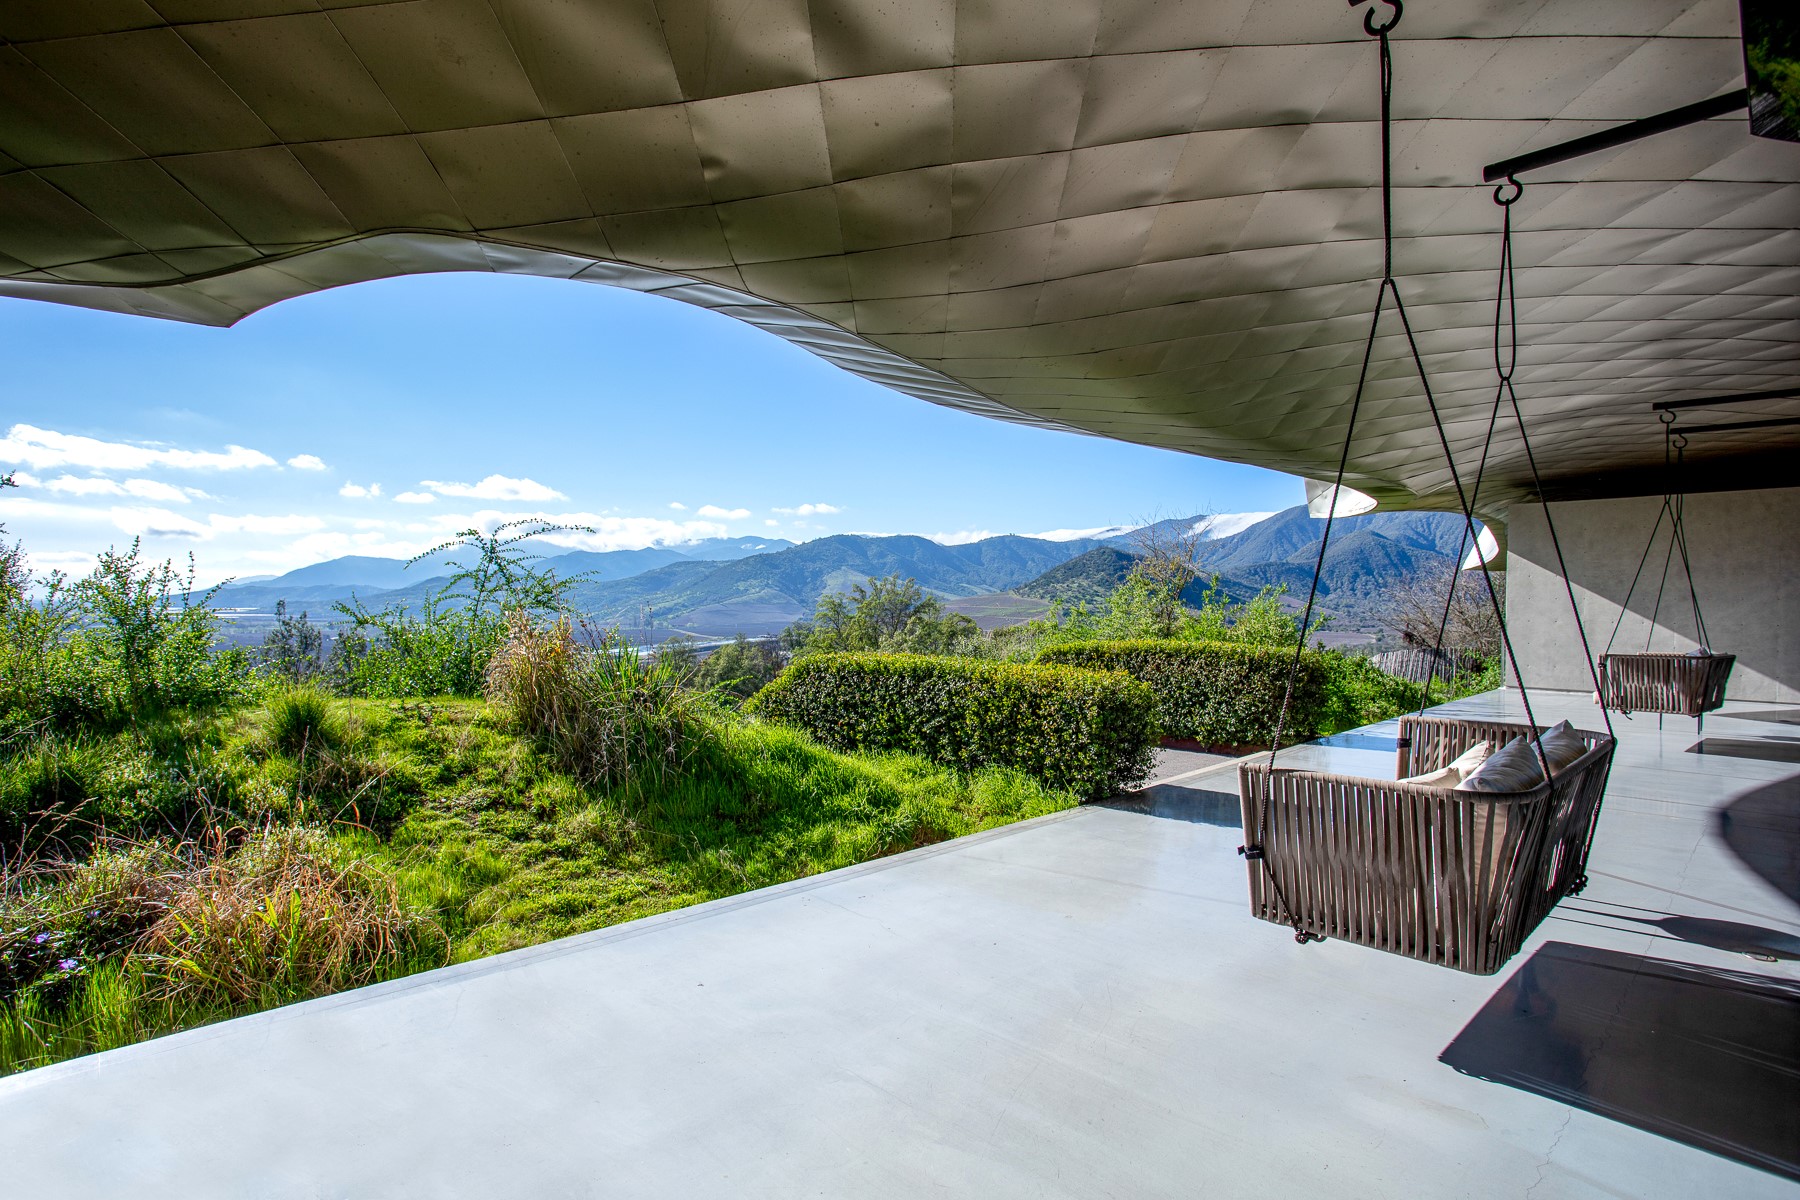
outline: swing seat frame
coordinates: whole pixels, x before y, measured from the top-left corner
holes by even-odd
[[[1606,734],[1577,730],[1588,748],[1576,761],[1530,791],[1507,794],[1461,791],[1435,786],[1244,764],[1239,765],[1248,864],[1252,915],[1295,929],[1297,940],[1334,938],[1475,974],[1489,975],[1503,967],[1562,897],[1578,894],[1586,883],[1585,869],[1616,743]],[[1404,717],[1401,722],[1396,774],[1402,778],[1439,769],[1482,740],[1495,746],[1543,730],[1530,725],[1434,717]],[[1252,814],[1261,810],[1262,829],[1252,828]]]
[[[1599,663],[1601,701],[1606,708],[1623,713],[1654,713],[1698,718],[1723,706],[1736,655],[1729,654],[1697,655],[1677,653],[1602,654]]]

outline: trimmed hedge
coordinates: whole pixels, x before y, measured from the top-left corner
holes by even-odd
[[[1174,640],[1126,640],[1067,644],[1041,652],[1037,662],[1093,669],[1122,671],[1148,685],[1157,699],[1156,715],[1164,735],[1215,745],[1266,744],[1271,741],[1293,658],[1292,648]],[[1318,733],[1326,718],[1326,665],[1321,651],[1303,651],[1284,733],[1284,741],[1304,740]]]
[[[795,662],[751,700],[748,710],[805,730],[825,744],[840,750],[903,751],[963,770],[1000,765],[1020,770],[1049,786],[1100,799],[1147,777],[1156,740],[1155,699],[1150,689],[1122,674],[1060,666],[1011,664],[977,659],[872,653],[814,655]]]

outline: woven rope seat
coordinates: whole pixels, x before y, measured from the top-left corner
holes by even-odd
[[[1626,713],[1652,713],[1698,717],[1722,707],[1735,656],[1731,654],[1698,655],[1674,653],[1606,654],[1600,657],[1601,698],[1607,708]]]
[[[1335,938],[1476,974],[1493,974],[1510,958],[1559,900],[1584,887],[1586,862],[1613,755],[1614,740],[1604,734],[1577,730],[1588,750],[1547,782],[1522,793],[1488,793],[1268,767],[1265,763],[1239,765],[1247,844],[1261,846],[1248,864],[1252,914],[1315,937]],[[1400,779],[1442,768],[1479,741],[1499,745],[1534,732],[1534,726],[1432,717],[1403,717],[1396,774]],[[1261,830],[1251,828],[1251,813],[1263,813]]]

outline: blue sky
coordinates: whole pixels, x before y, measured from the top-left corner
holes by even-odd
[[[1276,510],[1301,501],[1299,481],[1270,471],[959,414],[866,382],[772,336],[720,315],[622,289],[529,277],[456,273],[380,281],[293,299],[222,330],[0,298],[9,379],[0,428],[0,470],[17,470],[22,487],[0,494],[0,519],[39,567],[84,571],[97,551],[141,534],[155,557],[196,555],[201,579],[274,573],[346,553],[405,557],[464,527],[519,516],[548,516],[596,528],[567,542],[601,550],[724,534],[806,539],[838,532],[919,533],[955,541],[986,533],[1038,533],[1134,523],[1153,516]]]

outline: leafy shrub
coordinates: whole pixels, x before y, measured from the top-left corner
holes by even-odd
[[[1215,745],[1267,744],[1273,737],[1293,660],[1292,648],[1173,640],[1092,641],[1051,647],[1037,661],[1089,669],[1122,671],[1147,685],[1154,698],[1156,718],[1164,735]],[[1321,728],[1326,697],[1324,655],[1316,651],[1304,651],[1286,721],[1284,740],[1307,739]]]
[[[74,621],[74,613],[64,576],[54,573],[43,580],[42,597],[33,601],[32,580],[21,544],[0,547],[0,715],[6,718],[10,733],[46,716],[46,679],[51,655]]]
[[[797,660],[750,702],[749,710],[805,730],[839,750],[904,751],[964,770],[992,766],[1013,767],[1051,787],[1098,799],[1147,776],[1155,737],[1154,698],[1148,689],[1117,673],[961,659],[889,654],[827,654]]]
[[[481,695],[491,659],[509,635],[509,613],[541,615],[564,612],[567,591],[587,576],[561,577],[532,565],[541,557],[520,547],[544,534],[585,529],[533,520],[505,522],[488,533],[473,528],[409,561],[408,566],[434,554],[450,552],[474,565],[447,562],[453,573],[414,610],[400,604],[373,611],[357,599],[334,606],[351,624],[335,641],[326,669],[335,686],[346,694],[375,698]]]
[[[1326,699],[1321,718],[1321,732],[1331,733],[1375,723],[1417,709],[1420,705],[1422,690],[1418,684],[1383,672],[1368,657],[1332,652],[1321,656],[1326,682]]]
[[[1142,561],[1097,607],[1053,605],[1050,614],[996,634],[991,640],[997,653],[1030,660],[1061,646],[1124,641],[1169,641],[1219,643],[1292,648],[1300,638],[1299,617],[1285,606],[1286,585],[1267,586],[1247,602],[1234,600],[1220,585],[1217,575],[1205,584],[1195,577],[1180,591],[1170,590],[1186,572],[1177,564],[1148,569]],[[1314,617],[1310,630],[1315,634],[1329,624],[1330,617]]]
[[[1381,671],[1369,657],[1332,651],[1321,656],[1326,675],[1326,701],[1320,732],[1332,733],[1374,723],[1419,709],[1425,701],[1421,684]],[[1498,688],[1503,682],[1498,658],[1446,678],[1433,678],[1429,703],[1436,704]]]
[[[175,711],[219,708],[243,696],[250,669],[243,652],[214,650],[217,617],[208,606],[212,592],[194,599],[192,562],[184,576],[170,562],[144,563],[136,540],[127,552],[106,551],[91,574],[71,585],[60,573],[43,580],[43,597],[34,603],[26,594],[16,549],[0,568],[0,709],[51,721],[63,729],[116,728],[144,718]]]
[[[296,685],[321,673],[323,669],[324,630],[312,622],[304,610],[296,618],[289,615],[286,599],[277,600],[275,611],[276,624],[265,636],[254,657],[260,671]]]
[[[694,676],[702,685],[711,687],[740,700],[748,699],[779,674],[784,664],[783,656],[778,645],[770,641],[751,642],[740,634],[732,642],[718,648],[698,663]]]
[[[614,786],[653,784],[678,774],[705,728],[701,713],[707,695],[684,689],[679,664],[662,656],[644,656],[612,634],[593,644],[581,645],[566,617],[544,626],[522,612],[510,618],[506,640],[489,662],[486,695],[549,753],[556,764],[582,782]]]

